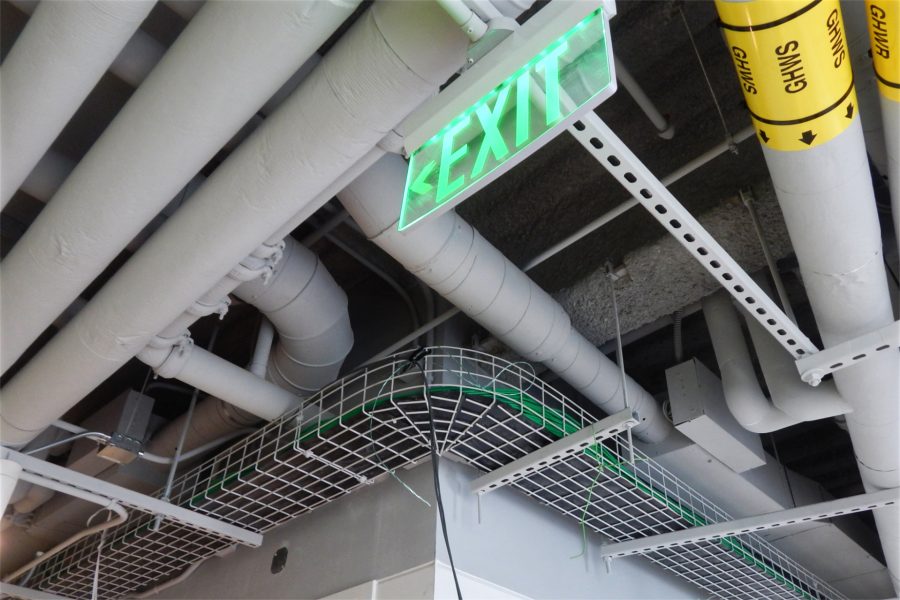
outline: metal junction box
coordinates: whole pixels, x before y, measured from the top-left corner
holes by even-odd
[[[697,444],[736,472],[740,473],[766,464],[765,456],[759,436],[744,429],[733,417],[727,407],[720,380],[698,360],[692,359],[665,371],[673,423],[676,428]]]

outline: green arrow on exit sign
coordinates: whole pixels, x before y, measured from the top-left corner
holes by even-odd
[[[486,95],[451,121],[438,133],[411,154],[399,225],[401,231],[430,215],[456,205],[525,158],[572,123],[580,113],[595,106],[614,91],[612,61],[607,25],[602,8],[598,8],[497,85]]]

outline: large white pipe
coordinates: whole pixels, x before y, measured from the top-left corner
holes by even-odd
[[[890,192],[894,231],[897,242],[900,245],[900,58],[900,36],[895,32],[900,25],[900,4],[894,0],[868,0],[866,4],[866,19],[871,40],[871,54],[873,61],[874,73],[877,78],[886,151],[887,173]]]
[[[435,3],[377,3],[354,24],[311,74],[272,116],[225,161],[181,209],[135,254],[73,320],[4,387],[0,405],[0,435],[8,445],[27,442],[134,355],[196,299],[218,282],[228,271],[376,145],[380,139],[441,85],[465,60],[467,39]],[[203,18],[204,7],[190,25]]]
[[[109,71],[133,87],[137,87],[147,76],[163,56],[166,50],[164,46],[154,38],[140,29],[137,29],[110,65]],[[23,12],[32,15],[39,2],[31,0],[10,0],[10,3]]]
[[[766,398],[756,376],[751,356],[741,328],[741,321],[729,295],[722,290],[703,299],[702,306],[719,369],[726,403],[733,416],[746,429],[755,433],[768,433],[803,422],[842,415],[852,410],[830,382],[813,389],[801,381],[791,357],[772,336],[749,315],[745,315],[771,399]]]
[[[303,397],[308,396],[335,379],[353,344],[353,336],[347,308],[347,296],[321,263],[316,255],[292,238],[286,238],[283,258],[275,267],[275,271],[268,281],[259,278],[243,284],[234,291],[237,297],[257,307],[272,323],[278,332],[278,341],[268,362],[267,377],[270,381]]]
[[[0,172],[0,208],[6,204],[123,48],[153,7],[155,0],[133,0],[126,2],[102,0],[76,2],[42,2],[36,9],[0,68],[0,120],[3,124],[2,141],[2,168]]]
[[[751,357],[741,329],[738,315],[727,292],[720,291],[705,298],[702,303],[703,311],[719,368],[725,399],[729,410],[741,426],[754,433],[760,433],[776,431],[803,421],[786,414],[767,399],[762,390],[755,374]]]
[[[853,411],[852,407],[840,395],[833,381],[824,382],[815,388],[806,384],[801,380],[792,355],[754,318],[746,313],[744,315],[759,364],[765,380],[773,406],[787,415],[803,421],[810,421],[844,415]]]
[[[830,129],[816,123],[817,139],[804,141],[809,149],[777,149],[762,143],[763,152],[799,264],[801,275],[825,347],[831,347],[892,323],[893,313],[882,254],[882,242],[876,205],[859,114],[842,101],[834,105],[835,97],[855,103],[849,61],[835,62],[828,29],[812,30],[818,12],[806,11],[791,19],[780,30],[784,36],[814,34],[814,45],[825,68],[814,76],[833,84],[817,88],[821,94],[802,98],[808,107],[833,105],[834,109],[821,117]],[[839,392],[853,409],[846,420],[863,482],[869,491],[900,486],[900,362],[896,353],[878,353],[833,374]],[[745,36],[744,47],[755,48],[757,32],[752,26],[773,20],[775,13],[788,15],[805,4],[752,2],[736,5],[720,0],[716,4],[723,21],[746,27],[739,33],[726,32],[726,36]],[[889,507],[873,513],[895,589],[900,591],[900,508]],[[780,86],[745,89],[745,98],[751,108],[762,102],[779,107]],[[843,36],[840,11],[835,2],[826,0],[821,6],[839,37]],[[750,59],[760,67],[778,73],[777,57],[761,54]]]
[[[265,102],[303,64],[352,11],[354,2],[312,2],[296,1],[212,2],[203,7],[114,119],[3,262],[2,311],[0,326],[4,331],[0,364],[4,372],[54,319],[80,293]]]
[[[530,360],[544,363],[588,399],[610,414],[625,407],[619,369],[573,327],[565,310],[532,280],[453,211],[429,219],[402,233],[396,230],[407,166],[399,156],[387,155],[339,194],[338,198],[366,235],[407,269],[521,355]],[[628,405],[638,414],[641,422],[635,429],[635,434],[648,441],[661,441],[672,429],[652,397],[629,377],[626,384]]]

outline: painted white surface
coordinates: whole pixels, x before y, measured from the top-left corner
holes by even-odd
[[[608,573],[601,560],[599,535],[588,532],[583,555],[581,530],[577,521],[562,515],[511,489],[500,489],[481,497],[480,523],[478,500],[469,490],[470,483],[479,473],[470,467],[444,460],[441,464],[442,491],[452,552],[458,570],[535,599],[659,599],[706,598],[701,590],[641,557],[614,560]],[[438,524],[436,533],[438,561],[449,563]]]

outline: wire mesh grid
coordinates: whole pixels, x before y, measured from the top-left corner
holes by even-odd
[[[291,412],[176,479],[171,502],[246,529],[264,532],[429,456],[429,408],[424,391],[428,387],[439,453],[451,453],[485,472],[492,471],[593,423],[596,419],[535,376],[528,364],[515,364],[472,350],[436,347],[416,365],[404,353],[372,365],[324,388],[301,408]],[[516,488],[616,542],[726,520],[730,518],[650,459],[631,448],[625,436],[618,436],[542,469],[515,483]],[[94,571],[99,559],[100,598],[115,598],[147,589],[228,546],[183,530],[166,521],[154,531],[152,515],[144,515],[108,532],[101,548],[99,536],[89,537],[39,568],[30,581],[35,587],[76,598],[90,598]],[[840,594],[756,536],[743,535],[645,554],[652,560],[721,598],[843,598]]]

